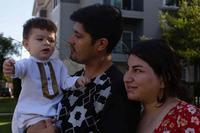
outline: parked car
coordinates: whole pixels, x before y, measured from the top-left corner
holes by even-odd
[[[0,88],[0,97],[10,97],[11,96],[8,88]]]

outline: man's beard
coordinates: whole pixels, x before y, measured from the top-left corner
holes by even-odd
[[[69,58],[73,61],[79,64],[84,64],[83,61],[78,60],[78,59],[73,57],[71,53],[70,52],[70,57]]]

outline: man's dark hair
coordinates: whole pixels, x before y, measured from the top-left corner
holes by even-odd
[[[42,30],[47,30],[49,32],[55,32],[55,33],[57,32],[57,28],[55,24],[50,20],[45,18],[39,17],[35,17],[37,18],[32,18],[27,21],[26,22],[23,26],[23,37],[24,39],[28,39],[29,36],[32,29],[34,28],[38,28]]]
[[[120,9],[117,8],[110,5],[107,5],[95,4],[80,9],[74,12],[73,13],[70,17],[73,21],[81,23],[83,26],[85,31],[91,35],[92,41],[96,41],[96,40],[101,38],[105,38],[107,39],[109,43],[107,49],[107,53],[111,53],[112,49],[116,46],[121,37],[122,31],[123,31],[122,24],[122,18]]]

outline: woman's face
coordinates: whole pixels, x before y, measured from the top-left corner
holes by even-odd
[[[124,76],[124,81],[127,94],[129,99],[143,102],[153,102],[157,101],[157,97],[159,94],[161,90],[159,89],[164,88],[164,84],[161,78],[157,76],[153,70],[148,63],[138,57],[134,55],[130,55],[128,61],[128,69]]]

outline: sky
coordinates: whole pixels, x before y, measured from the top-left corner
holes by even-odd
[[[22,35],[23,25],[26,21],[32,17],[32,12],[33,8],[34,0],[1,0],[0,3],[0,33],[3,33],[4,37],[10,37],[16,40],[21,42],[22,40]],[[19,57],[12,57],[15,58],[17,60],[22,58],[25,57],[25,58],[28,57],[28,52],[24,49],[22,49],[22,55]]]

